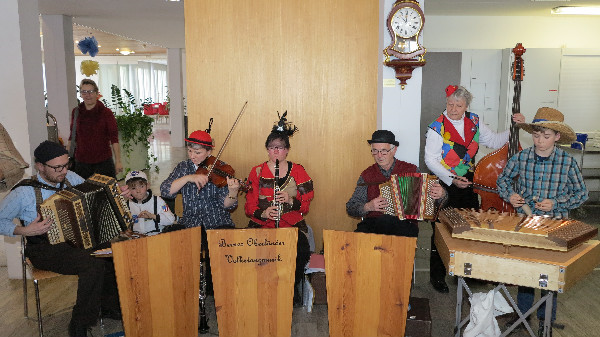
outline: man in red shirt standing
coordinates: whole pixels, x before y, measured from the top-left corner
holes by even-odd
[[[80,95],[83,101],[73,111],[71,117],[71,134],[69,138],[69,154],[74,160],[75,167],[71,169],[85,179],[96,173],[117,178],[116,174],[123,171],[120,156],[120,149],[118,141],[118,132],[116,120],[111,110],[98,100],[99,91],[95,82],[90,79],[82,79],[80,86]]]

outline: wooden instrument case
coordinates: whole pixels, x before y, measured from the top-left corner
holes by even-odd
[[[449,275],[454,276],[459,276],[555,291],[562,293],[572,286],[595,268],[600,262],[600,241],[590,240],[567,252],[555,251],[523,247],[507,246],[500,244],[453,238],[445,224],[437,223],[435,227],[435,243]]]

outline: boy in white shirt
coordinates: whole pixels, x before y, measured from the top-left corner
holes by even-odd
[[[159,196],[153,196],[152,192],[149,188],[146,174],[141,171],[130,171],[127,175],[125,181],[129,188],[133,199],[129,201],[129,207],[134,219],[133,231],[147,235],[154,235],[160,233],[165,226],[171,225],[174,221],[175,217],[163,199]]]

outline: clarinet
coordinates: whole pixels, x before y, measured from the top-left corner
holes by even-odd
[[[208,319],[206,313],[206,299],[207,295],[206,293],[207,289],[206,272],[206,250],[202,249],[201,253],[200,266],[200,288],[199,292],[200,310],[200,318],[199,322],[198,331],[202,334],[209,332]]]
[[[278,184],[279,176],[279,161],[277,158],[275,162],[274,173],[274,193],[273,206],[277,206],[277,215],[275,223],[276,228],[279,228],[279,223],[282,211],[282,206],[281,202],[277,201],[277,194],[280,190],[280,188]]]

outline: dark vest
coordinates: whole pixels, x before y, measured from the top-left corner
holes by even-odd
[[[361,176],[367,185],[367,203],[380,195],[379,184],[383,183],[389,180],[389,177],[385,177],[381,171],[379,164],[375,163],[362,172]],[[391,174],[413,173],[418,171],[416,165],[395,159],[395,162]],[[384,214],[380,212],[369,212],[366,217],[377,217]]]

